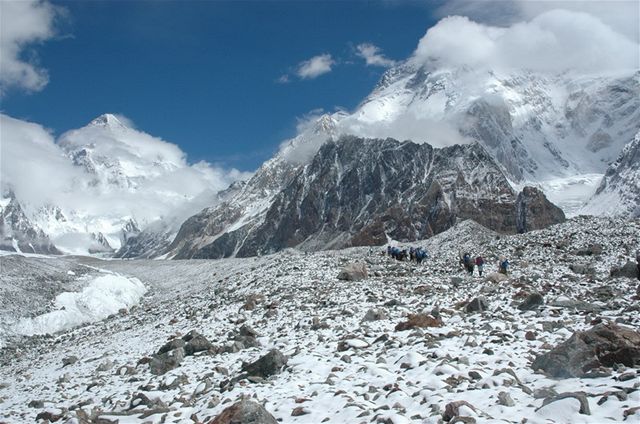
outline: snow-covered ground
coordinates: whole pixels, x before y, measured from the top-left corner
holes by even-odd
[[[276,255],[244,259],[171,261],[103,261],[93,258],[63,258],[81,269],[105,269],[132,280],[137,277],[148,289],[136,307],[52,336],[34,336],[11,340],[13,344],[0,351],[0,422],[31,422],[44,410],[61,417],[61,422],[76,422],[80,410],[123,423],[206,422],[243,396],[255,397],[281,422],[308,423],[335,422],[438,423],[449,402],[466,401],[474,407],[461,407],[461,412],[480,422],[620,422],[626,412],[640,403],[637,377],[624,381],[616,379],[634,369],[616,368],[609,377],[554,379],[531,369],[532,360],[578,331],[591,328],[593,322],[611,320],[637,330],[640,325],[635,279],[609,277],[610,268],[632,258],[639,247],[640,221],[577,217],[567,223],[523,235],[501,236],[467,221],[420,244],[428,249],[432,259],[421,265],[395,261],[365,247],[309,254],[288,250]],[[214,353],[201,352],[184,358],[180,366],[160,376],[151,374],[146,360],[169,340],[196,330],[216,346],[230,346],[243,324],[256,330],[260,346]],[[459,252],[466,251],[486,257],[488,273],[493,271],[499,255],[510,258],[513,269],[507,282],[494,283],[466,274],[458,265]],[[283,372],[266,379],[238,379],[242,364],[257,359],[275,347],[290,358]],[[410,314],[422,312],[440,314],[443,326],[399,331],[394,328]],[[575,397],[543,405],[544,393],[584,391],[591,415],[581,414]],[[364,262],[370,277],[358,282],[337,280],[340,268],[351,262]],[[545,303],[537,310],[524,312],[516,308],[527,292],[540,291]],[[489,304],[485,313],[465,313],[464,303],[482,294]],[[602,253],[591,257],[578,254],[595,242],[602,247]],[[380,320],[362,321],[371,308],[381,311]],[[588,274],[574,273],[577,264],[593,268]],[[559,301],[568,299],[586,302],[569,306]],[[150,399],[149,406],[140,401],[139,393]],[[624,391],[624,396],[605,395]]]

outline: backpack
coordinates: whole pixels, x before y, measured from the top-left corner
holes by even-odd
[[[480,266],[484,264],[484,261],[482,257],[480,256],[479,255],[476,259],[476,265]]]

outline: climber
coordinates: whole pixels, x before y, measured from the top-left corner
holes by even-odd
[[[475,263],[478,269],[478,273],[480,277],[482,277],[484,262],[484,260],[482,256],[480,255],[478,255],[475,260]]]

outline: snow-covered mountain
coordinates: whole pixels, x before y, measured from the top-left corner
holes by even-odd
[[[26,126],[36,126],[3,115],[3,166],[2,187],[14,192],[26,216],[34,226],[41,229],[62,252],[82,254],[112,254],[133,237],[149,227],[155,228],[153,242],[159,249],[170,242],[184,220],[203,208],[217,202],[217,194],[242,174],[220,170],[205,163],[189,164],[178,146],[130,127],[113,114],[106,114],[98,117],[82,128],[66,132],[56,140],[43,130],[36,131]],[[14,165],[19,159],[26,165],[24,170]],[[38,187],[47,185],[50,179],[56,182],[52,187]],[[24,157],[29,157],[29,161],[25,163]],[[29,185],[31,177],[35,182]]]
[[[627,144],[615,162],[609,166],[596,192],[583,209],[583,213],[598,215],[623,216],[634,218],[640,217],[640,132],[638,132],[632,141]]]
[[[590,77],[568,73],[553,75],[522,71],[516,72],[476,70],[463,67],[456,69],[432,69],[428,66],[408,62],[388,71],[374,90],[353,113],[340,119],[339,128],[341,132],[370,137],[388,137],[428,142],[438,147],[473,140],[480,142],[504,168],[513,181],[543,181],[551,177],[603,172],[640,127],[640,73]]]

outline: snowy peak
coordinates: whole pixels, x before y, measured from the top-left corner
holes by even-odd
[[[106,114],[101,115],[91,121],[88,125],[90,126],[105,127],[113,129],[127,129],[128,127],[124,124],[113,114],[106,113]]]

